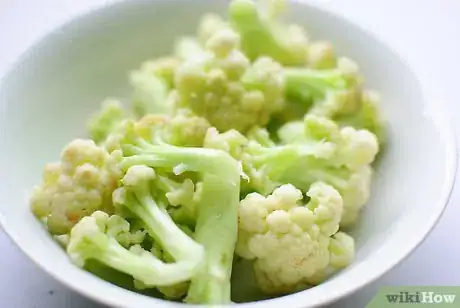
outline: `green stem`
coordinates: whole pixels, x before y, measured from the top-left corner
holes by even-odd
[[[164,167],[173,168],[180,164],[185,164],[189,170],[203,173],[203,189],[198,208],[198,216],[195,233],[195,240],[205,248],[205,263],[193,277],[190,286],[187,301],[191,303],[202,304],[225,304],[230,302],[230,278],[234,251],[238,233],[238,219],[237,212],[239,203],[240,183],[240,169],[237,161],[225,152],[220,150],[197,148],[184,148],[169,146],[147,146],[142,154],[126,158],[121,162],[122,167],[126,169],[134,165],[146,165],[152,167]]]
[[[297,95],[301,92],[308,92],[317,97],[324,97],[327,91],[336,89],[337,90],[346,89],[347,85],[346,80],[344,77],[343,73],[337,70],[330,70],[324,71],[301,68],[289,68],[284,70],[284,76],[287,94]]]
[[[237,238],[237,234],[238,222],[237,215],[239,200],[239,173],[235,173],[232,177],[223,178],[216,175],[205,175],[203,189],[202,198],[198,208],[199,214],[196,227],[196,240],[204,246],[206,250],[206,259],[205,266],[193,277],[188,294],[187,302],[192,303],[225,304],[230,302],[230,282],[234,250]]]
[[[142,219],[152,237],[153,237],[159,240],[163,248],[177,261],[181,261],[188,262],[192,271],[190,272],[191,276],[201,264],[204,256],[204,252],[203,247],[192,239],[178,227],[166,212],[161,210],[155,202],[150,196],[137,196],[142,206],[132,207],[134,212]]]
[[[187,281],[190,279],[190,273],[193,267],[189,262],[164,263],[149,253],[139,255],[126,249],[115,240],[105,235],[103,249],[96,249],[97,253],[93,253],[88,257],[97,260],[102,263],[121,272],[131,275],[137,280],[141,281],[148,286],[168,286]],[[100,244],[101,239],[99,238],[98,243],[94,243],[100,248]]]

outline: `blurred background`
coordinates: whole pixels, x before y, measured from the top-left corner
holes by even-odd
[[[429,99],[445,105],[451,115],[458,135],[460,121],[460,0],[375,0],[371,1],[359,0],[306,0],[348,18],[352,21],[375,34],[388,44],[405,59],[419,77]],[[381,279],[357,293],[329,307],[357,308],[365,306],[382,285],[451,285],[460,286],[460,183],[457,183],[450,202],[441,220],[425,242],[404,262]],[[0,0],[0,74],[31,44],[50,30],[61,24],[73,16],[101,5],[109,4],[112,0]],[[103,308],[72,292],[50,278],[28,260],[21,253],[0,229],[0,307],[47,308]]]

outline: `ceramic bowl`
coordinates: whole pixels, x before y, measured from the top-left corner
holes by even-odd
[[[61,149],[71,139],[84,136],[86,118],[98,108],[101,101],[108,96],[126,97],[129,92],[127,73],[146,59],[168,53],[172,47],[175,37],[187,34],[193,34],[200,16],[207,11],[224,12],[226,1],[194,0],[123,1],[94,10],[69,22],[46,36],[22,55],[10,71],[4,75],[0,87],[0,164],[2,172],[0,191],[0,221],[4,229],[25,254],[45,271],[72,289],[99,302],[115,307],[131,308],[148,307],[178,307],[183,304],[168,302],[122,289],[78,268],[71,263],[64,252],[51,238],[30,212],[27,197],[31,187],[40,181],[43,165],[47,162],[57,159]],[[339,54],[355,59],[361,67],[368,86],[381,92],[385,116],[388,120],[388,143],[377,169],[371,199],[353,233],[356,238],[357,252],[356,261],[348,268],[321,285],[305,291],[275,299],[238,304],[247,308],[270,307],[313,307],[335,301],[359,289],[384,274],[410,254],[424,239],[440,217],[447,203],[453,185],[456,166],[454,138],[447,120],[435,102],[426,100],[417,78],[402,60],[387,46],[352,23],[318,8],[295,2],[292,19],[308,28],[311,36],[333,42]],[[256,298],[250,289],[237,291],[239,300],[248,300]]]

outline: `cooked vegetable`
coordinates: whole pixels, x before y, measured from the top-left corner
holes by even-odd
[[[141,117],[147,114],[154,113],[165,113],[173,107],[168,105],[167,99],[173,86],[173,82],[175,71],[179,65],[180,61],[173,57],[168,58],[163,58],[143,63],[141,67],[130,74],[130,82],[134,89],[132,106],[133,112],[137,117]]]
[[[378,94],[366,88],[358,64],[336,53],[331,43],[324,41],[311,41],[302,26],[283,23],[281,16],[288,8],[285,0],[261,0],[265,6],[249,0],[233,0],[229,6],[229,21],[213,13],[205,15],[199,24],[196,36],[179,37],[172,48],[172,55],[146,61],[128,75],[133,91],[129,104],[108,98],[87,122],[90,139],[75,139],[63,149],[60,161],[46,165],[41,182],[31,195],[31,209],[76,265],[120,286],[165,299],[200,305],[223,305],[231,303],[231,276],[248,277],[233,268],[234,259],[246,262],[253,271],[257,287],[269,297],[292,293],[321,283],[352,263],[355,255],[355,241],[347,232],[361,218],[360,214],[370,198],[375,160],[386,140],[384,119],[381,114]]]
[[[101,104],[101,108],[100,112],[91,117],[88,123],[88,129],[92,140],[98,144],[102,143],[106,140],[109,135],[118,129],[124,119],[128,117],[120,101],[113,99],[107,99]]]
[[[235,129],[244,133],[255,125],[266,125],[271,113],[278,111],[282,108],[283,98],[283,84],[281,76],[282,66],[268,58],[261,58],[253,63],[239,50],[239,36],[230,29],[226,28],[215,33],[207,42],[205,46],[210,55],[196,61],[192,60],[184,64],[177,70],[175,82],[177,93],[177,105],[182,108],[188,108],[198,115],[206,118],[212,126],[216,127],[220,131]]]
[[[237,161],[233,159],[224,151],[211,149],[178,147],[166,144],[156,145],[136,136],[128,125],[125,137],[122,142],[122,147],[125,157],[120,165],[124,169],[137,165],[142,165],[157,168],[166,168],[171,170],[177,175],[186,172],[193,172],[201,174],[202,185],[198,203],[198,213],[195,229],[195,238],[198,243],[202,244],[206,252],[205,263],[192,279],[188,294],[187,301],[194,303],[224,303],[230,301],[230,278],[234,248],[237,235],[237,212],[239,199],[240,181],[240,169]],[[214,241],[217,235],[220,241]]]
[[[307,205],[302,204],[302,192],[290,184],[284,185],[274,190],[273,194],[265,197],[256,193],[249,194],[241,203],[239,213],[240,225],[240,233],[236,252],[245,259],[254,260],[254,269],[257,282],[261,289],[268,294],[280,295],[294,292],[303,283],[311,284],[310,279],[324,272],[330,264],[337,265],[349,264],[353,258],[341,259],[341,264],[336,259],[331,260],[330,255],[337,251],[335,242],[331,237],[337,233],[343,208],[343,203],[340,194],[332,187],[321,182],[314,182],[306,194],[310,199]],[[347,243],[346,250],[346,255],[354,255],[353,243]]]
[[[235,0],[230,4],[229,11],[229,15],[230,23],[238,32],[241,36],[241,43],[243,51],[252,61],[262,56],[266,56],[270,57],[284,65],[292,66],[305,64],[307,59],[308,45],[309,39],[303,28],[296,25],[285,25],[280,23],[277,19],[278,15],[283,11],[284,0],[271,0],[268,9],[266,13],[251,0]]]
[[[37,217],[43,219],[49,231],[53,234],[59,235],[68,233],[75,224],[82,218],[89,215],[98,210],[105,211],[109,213],[113,212],[112,193],[118,186],[122,175],[117,163],[117,155],[111,155],[102,148],[97,146],[92,140],[75,139],[63,149],[60,162],[47,164],[43,173],[43,183],[37,186],[32,193],[31,200],[32,210]]]

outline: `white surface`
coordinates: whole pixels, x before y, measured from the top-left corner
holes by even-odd
[[[431,97],[449,105],[454,114],[458,112],[456,91],[458,80],[455,70],[460,70],[460,66],[457,58],[460,53],[460,43],[454,40],[460,33],[460,4],[453,1],[406,0],[403,4],[398,1],[376,1],[370,4],[365,1],[345,0],[334,0],[328,3],[366,27],[379,33],[383,39],[391,43],[413,66],[427,88]],[[460,285],[460,269],[458,262],[460,255],[460,230],[458,222],[460,211],[456,204],[460,197],[460,190],[456,189],[453,195],[451,203],[439,225],[424,244],[408,260],[377,283],[341,302],[335,307],[363,307],[379,286],[385,284],[395,284]],[[51,307],[91,307],[92,303],[69,291],[49,278],[23,257],[4,235],[0,235],[0,249],[2,253],[0,264],[2,271],[0,278],[0,307]],[[47,0],[37,4],[22,5],[27,1],[17,1],[0,14],[0,29],[9,29],[8,33],[4,32],[0,33],[2,45],[0,56],[0,65],[5,65],[13,59],[15,55],[37,37],[70,14],[85,8],[86,4],[94,1],[55,1]]]

